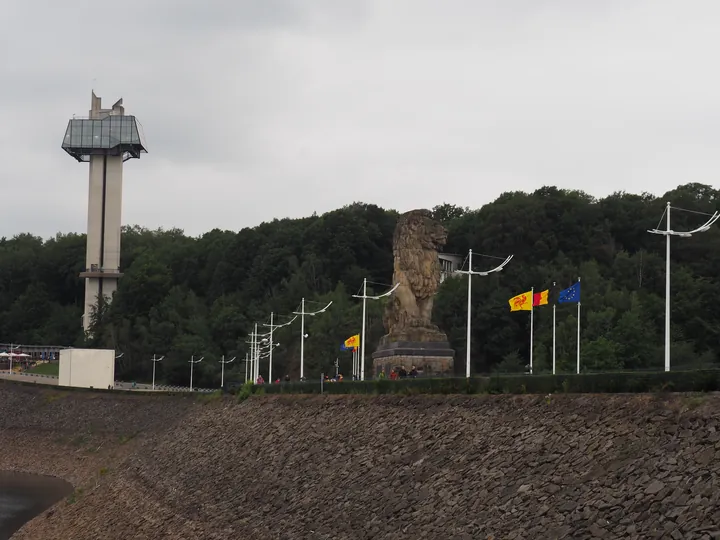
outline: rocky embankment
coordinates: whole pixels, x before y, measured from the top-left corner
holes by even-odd
[[[27,539],[374,539],[637,538],[720,539],[720,396],[596,396],[360,397],[254,397],[239,405],[225,399],[207,403],[182,398],[69,394],[51,399],[36,389],[15,390],[4,384],[0,398],[0,444],[4,450],[0,467],[53,473],[70,480],[82,491],[26,525],[16,537]]]

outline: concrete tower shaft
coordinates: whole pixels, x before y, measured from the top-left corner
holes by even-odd
[[[125,116],[121,98],[109,109],[102,109],[101,100],[93,92],[88,118],[75,118],[70,120],[62,146],[65,151],[79,161],[89,163],[89,181],[86,268],[80,275],[86,282],[83,328],[87,331],[91,323],[91,313],[101,297],[109,302],[117,288],[117,281],[122,275],[120,268],[123,166],[125,160],[140,157],[146,150],[135,116]]]

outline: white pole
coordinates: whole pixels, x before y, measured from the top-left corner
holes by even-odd
[[[246,378],[246,380],[253,380],[254,363],[255,351],[255,336],[253,331],[250,335],[251,339],[250,343],[249,360],[249,365],[248,370],[249,378]]]
[[[553,304],[553,375],[555,375],[555,304]]]
[[[304,323],[304,317],[305,313],[304,309],[305,305],[305,301],[304,296],[301,301],[301,340],[300,363],[300,378],[302,382],[304,375],[304,342],[305,338]]]
[[[703,225],[693,230],[684,232],[671,230],[671,207],[670,202],[667,202],[666,209],[666,226],[665,230],[655,229],[647,230],[653,234],[666,235],[666,288],[665,311],[665,371],[670,371],[671,342],[670,325],[671,312],[670,301],[670,279],[671,261],[670,257],[671,243],[670,236],[675,235],[683,237],[689,237],[696,233],[704,232],[708,231],[713,224],[720,220],[720,212],[716,211],[711,216]]]
[[[191,362],[190,360],[191,366],[190,386],[190,390],[192,393],[193,389],[193,374],[194,364],[197,363],[201,362],[204,358],[204,356],[199,359],[196,361],[194,360],[194,356],[191,356]]]
[[[534,286],[531,290],[531,318],[530,341],[530,374],[533,374],[533,345],[534,323]]]
[[[266,334],[269,336],[269,343],[270,347],[268,355],[269,359],[269,365],[268,378],[271,383],[272,381],[272,373],[273,351],[275,345],[273,342],[273,337],[275,328],[279,328],[290,325],[297,317],[297,312],[291,320],[283,324],[274,325],[274,314],[275,313],[271,312],[270,319],[270,324],[264,324],[265,327],[269,327],[270,331]]]
[[[577,364],[576,369],[577,367],[577,374],[580,374],[580,347],[581,349],[580,340],[580,327],[581,303],[582,302],[578,301],[577,324],[577,361],[576,359]],[[580,277],[578,277],[578,284],[580,281]]]
[[[666,237],[666,291],[665,314],[665,372],[670,371],[670,302],[670,267],[671,263],[670,258],[670,244],[671,218],[670,214],[671,210],[670,202],[667,202]]]
[[[224,355],[222,355],[221,360],[221,388],[225,387],[224,386],[224,366],[225,364],[224,359]]]
[[[274,315],[271,311],[270,320],[270,333],[269,338],[270,342],[269,359],[269,363],[268,382],[272,384],[272,372],[273,350],[273,329],[274,331],[273,320]]]
[[[365,381],[365,344],[366,322],[366,313],[367,291],[367,278],[364,278],[363,285],[363,296],[362,319],[361,339],[360,364],[360,380]]]
[[[260,366],[262,358],[262,352],[261,348],[262,344],[261,340],[256,339],[256,364],[255,375],[256,381],[260,376]]]
[[[469,250],[468,265],[468,277],[467,320],[466,353],[466,378],[470,378],[471,364],[471,295],[472,273],[472,249]]]
[[[13,345],[11,342],[10,346],[9,355],[9,364],[10,370],[9,374],[12,375],[12,368],[13,350]]]
[[[228,364],[233,362],[236,358],[235,356],[231,359],[227,361],[225,361],[225,355],[222,355],[220,362],[221,362],[221,388],[224,388],[224,368],[225,364]]]
[[[192,393],[193,387],[193,376],[194,360],[194,356],[191,356],[191,366],[190,385],[190,390]]]
[[[259,375],[259,363],[260,361],[258,335],[258,326],[255,322],[254,332],[255,336],[255,355],[253,367],[253,381],[256,383]]]
[[[155,390],[155,384],[156,364],[164,359],[164,356],[159,357],[161,358],[156,358],[156,354],[153,354],[152,363],[153,361],[153,371],[152,386],[152,390]]]
[[[256,360],[254,377],[256,381],[260,376],[261,351],[261,341],[259,338],[259,334],[256,337]],[[257,333],[257,323],[256,325],[256,335]]]

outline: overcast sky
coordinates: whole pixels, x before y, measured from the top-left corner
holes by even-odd
[[[0,13],[0,205],[0,236],[28,231],[43,236],[86,229],[88,165],[75,162],[59,148],[70,116],[88,114],[91,88],[109,105],[122,96],[128,114],[136,115],[143,126],[149,153],[125,164],[123,222],[148,227],[180,227],[193,236],[215,228],[238,229],[278,217],[299,217],[361,201],[404,210],[447,202],[477,208],[509,190],[534,190],[544,185],[583,189],[599,197],[618,190],[661,193],[687,181],[714,184],[720,167],[720,77],[718,67],[720,4],[717,0],[191,0],[125,0],[121,3],[83,0],[6,0]]]

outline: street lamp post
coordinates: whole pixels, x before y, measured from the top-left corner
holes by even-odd
[[[225,364],[228,364],[233,362],[236,358],[237,357],[233,357],[233,358],[225,362],[225,356],[223,355],[220,360],[221,366],[221,388],[225,387],[224,386],[224,368]]]
[[[258,340],[258,332],[257,330],[258,326],[256,322],[254,326],[253,341],[253,365],[252,373],[253,377],[253,381],[257,381],[259,370],[259,360],[258,347],[259,349]]]
[[[513,257],[513,255],[508,256],[499,266],[487,271],[478,272],[472,270],[472,249],[470,249],[468,256],[468,271],[457,270],[456,273],[461,274],[466,274],[468,278],[467,307],[466,342],[466,377],[469,378],[471,369],[471,291],[472,275],[486,276],[492,273],[500,271],[508,264]]]
[[[395,284],[390,290],[380,295],[374,296],[367,296],[367,278],[364,278],[363,283],[363,291],[362,295],[353,295],[354,298],[360,298],[363,300],[361,332],[360,355],[360,380],[365,381],[365,345],[366,323],[366,303],[368,299],[377,300],[390,295],[399,287],[399,283]]]
[[[272,366],[273,358],[272,354],[273,348],[273,334],[274,330],[282,327],[290,325],[297,317],[297,315],[287,322],[282,324],[274,324],[274,314],[275,313],[271,312],[270,317],[270,325],[266,324],[262,325],[270,328],[269,335],[269,341],[271,345],[269,353],[269,364],[268,381],[272,383]]]
[[[153,363],[152,386],[152,390],[155,390],[155,380],[156,368],[157,362],[163,361],[164,357],[165,356],[159,357],[161,358],[156,358],[156,355],[154,354],[152,359],[151,359]]]
[[[193,389],[193,372],[194,364],[201,362],[204,358],[204,356],[197,360],[194,360],[194,356],[191,356],[190,364],[191,364],[190,385],[190,390],[192,393]]]
[[[675,231],[671,230],[671,204],[667,201],[665,211],[663,217],[666,217],[666,230],[654,229],[647,231],[653,234],[662,235],[666,237],[666,267],[665,332],[665,372],[670,371],[670,312],[670,240],[671,236],[685,237],[689,237],[696,233],[705,232],[720,218],[720,212],[717,211],[710,215],[710,218],[701,226],[693,230],[685,232]],[[675,207],[676,211],[685,209]],[[692,211],[694,214],[699,212]],[[660,222],[663,220],[661,216]]]
[[[257,323],[255,323],[254,331],[248,335],[252,338],[249,343],[251,347],[250,354],[250,375],[255,382],[259,376],[259,349],[261,343],[266,343],[268,339],[264,336],[269,336],[270,332],[263,334],[257,334]],[[264,339],[257,339],[262,338]]]
[[[8,351],[9,359],[10,375],[12,375],[12,362],[14,357],[17,355],[12,351],[21,347],[19,345],[14,347],[12,343],[11,343]]]
[[[325,307],[317,311],[313,312],[305,312],[305,298],[302,298],[301,303],[300,312],[293,312],[294,315],[301,315],[301,340],[300,363],[300,377],[301,381],[304,380],[304,342],[307,337],[304,330],[304,320],[305,316],[315,316],[326,311],[330,306],[334,302],[330,301]]]

